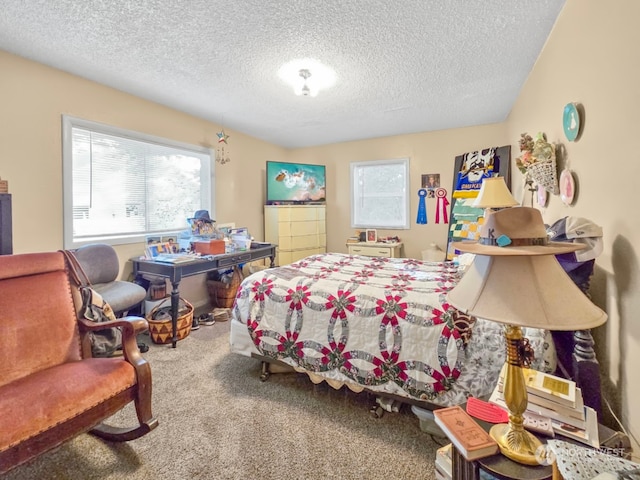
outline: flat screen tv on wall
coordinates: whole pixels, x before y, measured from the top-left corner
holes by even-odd
[[[326,169],[324,165],[318,165],[284,162],[266,161],[266,205],[291,204],[324,203],[326,199]]]

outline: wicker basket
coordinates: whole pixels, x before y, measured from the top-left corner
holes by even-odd
[[[237,267],[234,267],[233,274],[229,283],[216,280],[207,280],[207,286],[210,298],[211,305],[215,308],[232,308],[238,289],[242,280],[242,275],[240,271]]]
[[[149,326],[149,330],[152,341],[157,344],[166,344],[172,342],[172,323],[171,318],[165,318],[158,320],[154,318],[162,307],[170,309],[170,297],[167,298],[154,307],[146,316]],[[177,332],[177,340],[181,340],[187,337],[190,333],[192,325],[194,307],[184,299],[180,298],[179,314],[176,327]],[[164,305],[169,299],[169,306]]]
[[[554,195],[560,194],[558,182],[555,156],[551,160],[545,161],[539,161],[530,165],[527,170],[527,172],[531,179],[535,181],[535,183],[542,186],[546,190]]]

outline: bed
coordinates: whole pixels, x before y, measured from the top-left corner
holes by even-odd
[[[289,265],[256,272],[245,278],[239,288],[231,318],[231,351],[269,363],[283,364],[308,375],[314,383],[325,381],[335,388],[345,385],[356,392],[364,390],[429,408],[463,403],[468,396],[488,396],[495,386],[505,357],[503,327],[497,323],[466,316],[446,303],[446,293],[456,285],[464,271],[452,262],[428,262],[407,258],[384,258],[328,253],[311,256]],[[534,368],[550,371],[555,369],[555,352],[549,332],[533,329],[523,329],[535,353]]]

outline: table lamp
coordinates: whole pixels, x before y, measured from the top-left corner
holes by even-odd
[[[532,327],[550,330],[570,330],[589,329],[603,324],[607,318],[606,313],[594,305],[569,277],[555,258],[555,254],[572,252],[583,248],[581,244],[549,242],[540,212],[532,207],[514,207],[493,212],[485,219],[478,242],[453,242],[454,249],[475,254],[475,258],[458,284],[447,295],[448,302],[463,313],[505,324],[507,353],[504,383],[504,397],[509,413],[509,423],[493,425],[489,433],[497,442],[503,454],[514,461],[530,465],[538,465],[535,454],[541,442],[523,428],[523,415],[527,407],[528,399],[522,367],[527,365],[526,350],[527,343],[523,337],[521,327]]]
[[[485,178],[483,181],[478,195],[472,204],[472,207],[490,209],[497,209],[519,205],[519,202],[513,197],[506,184],[504,177],[495,176],[493,177]]]

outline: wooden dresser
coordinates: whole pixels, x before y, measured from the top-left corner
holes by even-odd
[[[312,254],[326,253],[326,205],[268,205],[264,207],[265,227],[265,241],[277,245],[275,265],[284,265],[292,263]]]

